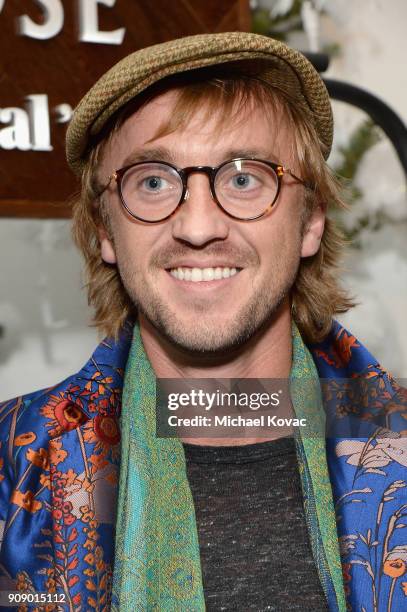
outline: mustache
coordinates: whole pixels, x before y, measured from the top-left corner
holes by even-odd
[[[159,252],[153,254],[150,263],[152,267],[169,268],[180,259],[186,258],[193,255],[195,256],[200,255],[204,258],[208,259],[212,257],[216,260],[222,259],[233,262],[236,267],[243,268],[252,265],[257,265],[259,262],[259,258],[256,252],[248,247],[240,247],[232,245],[214,243],[203,247],[193,247],[179,244],[177,245],[168,245],[161,247]]]

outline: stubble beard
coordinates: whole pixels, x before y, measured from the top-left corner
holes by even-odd
[[[271,275],[271,283],[265,283],[254,292],[248,301],[232,314],[227,323],[217,324],[214,316],[208,313],[208,300],[191,304],[193,311],[193,325],[186,324],[171,305],[165,302],[162,295],[140,277],[128,269],[121,269],[120,273],[125,289],[139,313],[142,313],[159,334],[180,350],[192,355],[217,354],[221,355],[242,346],[263,329],[273,325],[273,320],[281,305],[289,294],[297,275],[300,259],[299,255],[289,262],[284,270],[276,268]]]

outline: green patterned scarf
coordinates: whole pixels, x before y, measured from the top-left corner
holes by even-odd
[[[154,610],[173,612],[201,612],[206,610],[202,584],[199,544],[193,500],[186,473],[184,450],[180,440],[156,438],[155,401],[156,379],[143,347],[139,329],[136,324],[125,375],[121,418],[122,448],[116,533],[112,609],[127,612]],[[323,586],[328,595],[329,583],[334,585],[339,611],[345,609],[332,497],[325,457],[325,442],[320,436],[296,441],[304,494],[307,521],[311,535],[311,543]],[[314,428],[324,427],[320,412],[315,410],[315,402],[311,401],[305,385],[297,384],[300,379],[318,376],[311,356],[303,343],[297,328],[293,328],[293,360],[291,378],[294,383],[293,402],[297,417],[306,416]]]

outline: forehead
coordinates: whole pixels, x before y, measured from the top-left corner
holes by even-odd
[[[281,101],[262,101],[251,97],[244,101],[239,96],[228,105],[220,103],[214,105],[213,101],[202,98],[187,108],[179,103],[181,91],[175,88],[157,96],[128,117],[124,122],[112,135],[105,148],[104,161],[117,167],[132,162],[140,151],[166,147],[173,150],[176,163],[184,159],[186,164],[190,163],[190,157],[197,155],[207,155],[211,158],[200,159],[199,163],[212,164],[223,162],[228,151],[250,151],[269,158],[287,164],[294,158],[293,130]]]

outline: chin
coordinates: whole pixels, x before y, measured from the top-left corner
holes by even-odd
[[[225,316],[221,316],[219,310],[208,312],[208,305],[199,304],[184,313],[185,307],[178,309],[166,302],[154,291],[136,292],[129,287],[128,291],[137,309],[145,318],[156,332],[160,336],[171,345],[190,355],[197,355],[220,356],[242,347],[257,335],[264,333],[273,326],[279,315],[280,308],[287,296],[292,283],[288,281],[280,290],[279,284],[272,290],[268,287],[264,287],[251,296],[247,302],[234,309],[229,309]]]
[[[170,344],[183,352],[194,355],[222,356],[245,345],[249,341],[263,330],[273,324],[273,315],[275,311],[259,314],[248,310],[228,316],[226,321],[222,320],[215,323],[211,320],[207,321],[199,320],[199,316],[191,319],[191,322],[179,319],[174,313],[163,312],[160,308],[159,312],[155,311],[154,315],[144,311],[144,315],[159,334]]]
[[[201,323],[196,317],[190,321],[182,320],[175,317],[150,317],[148,313],[144,313],[151,324],[161,336],[162,336],[172,345],[185,352],[192,354],[196,354],[211,353],[211,354],[222,353],[232,348],[237,346],[241,343],[239,330],[232,329],[231,325],[210,322],[205,324],[202,320]]]
[[[191,354],[222,354],[242,345],[241,339],[234,334],[222,334],[222,337],[215,333],[209,334],[205,332],[201,332],[195,329],[193,334],[176,333],[176,332],[171,333],[171,330],[166,329],[164,332],[169,341],[180,349]]]

